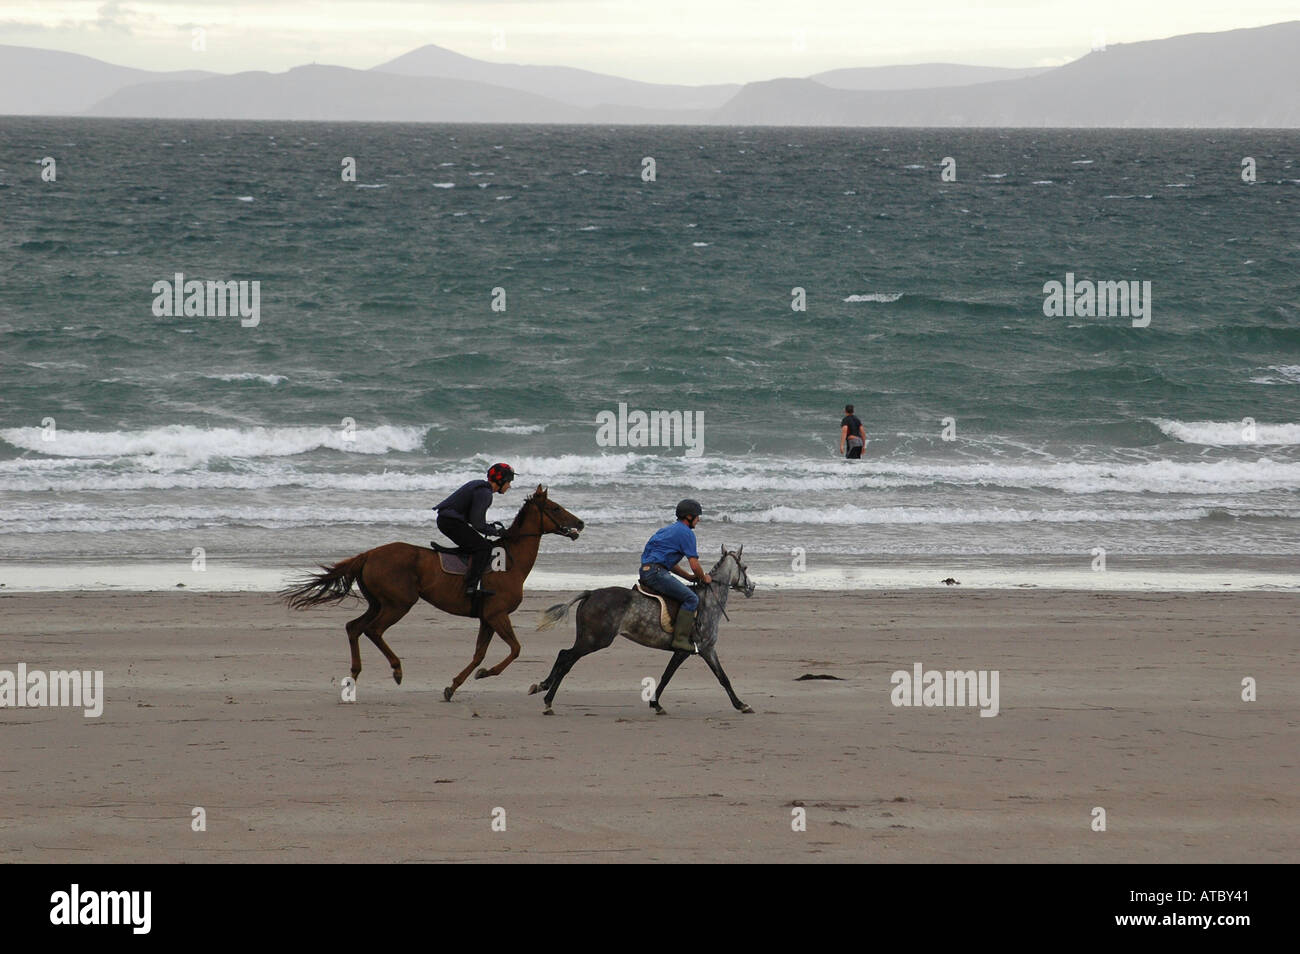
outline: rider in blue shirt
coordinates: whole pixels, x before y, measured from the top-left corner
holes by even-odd
[[[699,562],[694,531],[702,514],[701,504],[692,499],[683,499],[676,507],[676,522],[655,532],[648,541],[643,551],[639,578],[644,587],[654,590],[681,603],[675,626],[671,646],[675,651],[696,652],[695,646],[691,639],[699,600],[698,595],[684,584],[674,579],[674,575],[706,584],[711,582],[711,576],[703,570]],[[683,558],[687,559],[691,568],[691,574],[677,566]]]

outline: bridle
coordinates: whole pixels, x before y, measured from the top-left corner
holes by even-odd
[[[564,533],[563,529],[557,519],[555,529],[551,531],[542,530],[538,532],[519,533],[510,536],[511,541],[528,537],[539,537],[551,533]],[[545,519],[549,516],[542,502],[534,494],[525,499],[525,507],[531,504],[536,506],[539,512],[540,524],[544,526]],[[505,539],[505,533],[501,539]]]
[[[711,584],[701,584],[697,589],[702,603],[704,595],[713,593]],[[735,589],[741,592],[745,592],[745,588],[738,585],[739,579],[728,584],[728,588]],[[723,559],[727,556],[735,557],[738,567],[744,575],[744,570],[740,566],[739,558],[731,551],[727,551]],[[725,604],[720,603],[719,608],[725,618],[730,622],[730,618],[726,611]]]

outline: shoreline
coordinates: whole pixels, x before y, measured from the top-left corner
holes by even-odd
[[[1112,555],[1105,570],[1092,570],[1089,557],[952,557],[917,559],[860,559],[810,554],[807,569],[791,570],[791,560],[766,554],[745,555],[750,575],[761,590],[790,593],[952,589],[981,590],[1048,590],[1106,592],[1300,592],[1300,573],[1289,555],[1228,557],[1198,555],[1143,557]],[[175,560],[44,559],[0,562],[0,592],[162,592],[174,590],[211,593],[276,592],[289,581],[341,557],[313,558],[296,555],[231,562],[214,555],[204,558],[202,570],[189,557]],[[636,553],[617,554],[542,555],[529,578],[526,590],[562,592],[608,586],[630,586],[635,580]],[[944,586],[947,578],[956,578],[958,586]],[[707,552],[703,554],[706,567],[711,561]]]

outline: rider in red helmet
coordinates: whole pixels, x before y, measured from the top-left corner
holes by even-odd
[[[503,494],[508,491],[515,476],[513,469],[505,463],[496,463],[489,468],[486,480],[473,480],[466,483],[433,508],[438,512],[437,525],[439,530],[471,555],[470,564],[465,580],[465,592],[472,595],[477,591],[486,597],[492,595],[492,591],[479,589],[481,579],[491,557],[492,546],[485,537],[500,537],[505,529],[500,522],[486,523],[486,512],[492,501],[493,494]]]

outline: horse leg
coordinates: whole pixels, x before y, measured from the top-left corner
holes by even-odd
[[[659,699],[675,672],[690,654],[684,651],[675,651],[662,676],[653,698],[649,705],[658,714],[664,714],[665,710],[660,706]]]
[[[351,659],[351,673],[354,680],[358,677],[362,667],[359,648],[359,637],[374,620],[380,609],[380,602],[363,590],[369,605],[366,612],[361,616],[347,623],[346,630],[350,645]]]
[[[456,690],[463,684],[475,667],[479,665],[484,658],[494,631],[487,621],[481,620],[475,650],[473,658],[467,667],[454,677],[452,684],[444,688],[444,701],[450,701]]]
[[[499,675],[520,654],[521,646],[515,634],[508,615],[503,615],[493,620],[493,626],[495,630],[507,644],[509,648],[508,654],[501,662],[491,669],[479,669],[475,674],[476,679]]]
[[[392,668],[394,680],[400,685],[403,675],[400,660],[383,639],[383,635],[387,628],[399,621],[410,609],[415,601],[405,604],[389,604],[382,607],[365,630],[366,634],[385,656]]]
[[[548,692],[544,698],[545,707],[542,714],[553,715],[552,704],[560,683],[578,659],[593,651],[595,647],[590,647],[580,637],[573,647],[567,650],[561,650],[551,672],[543,684],[539,684],[530,688],[530,694],[545,688]]]
[[[701,655],[728,695],[734,708],[743,713],[753,713],[752,708],[745,704],[738,698],[733,690],[729,680],[722,668],[717,656],[715,647],[711,647]]]
[[[528,689],[528,694],[534,694],[540,691],[544,691],[549,689],[553,681],[557,680],[561,667],[561,661],[567,659],[572,650],[564,649],[557,654],[557,659],[550,672],[546,678],[539,683],[534,684]]]

